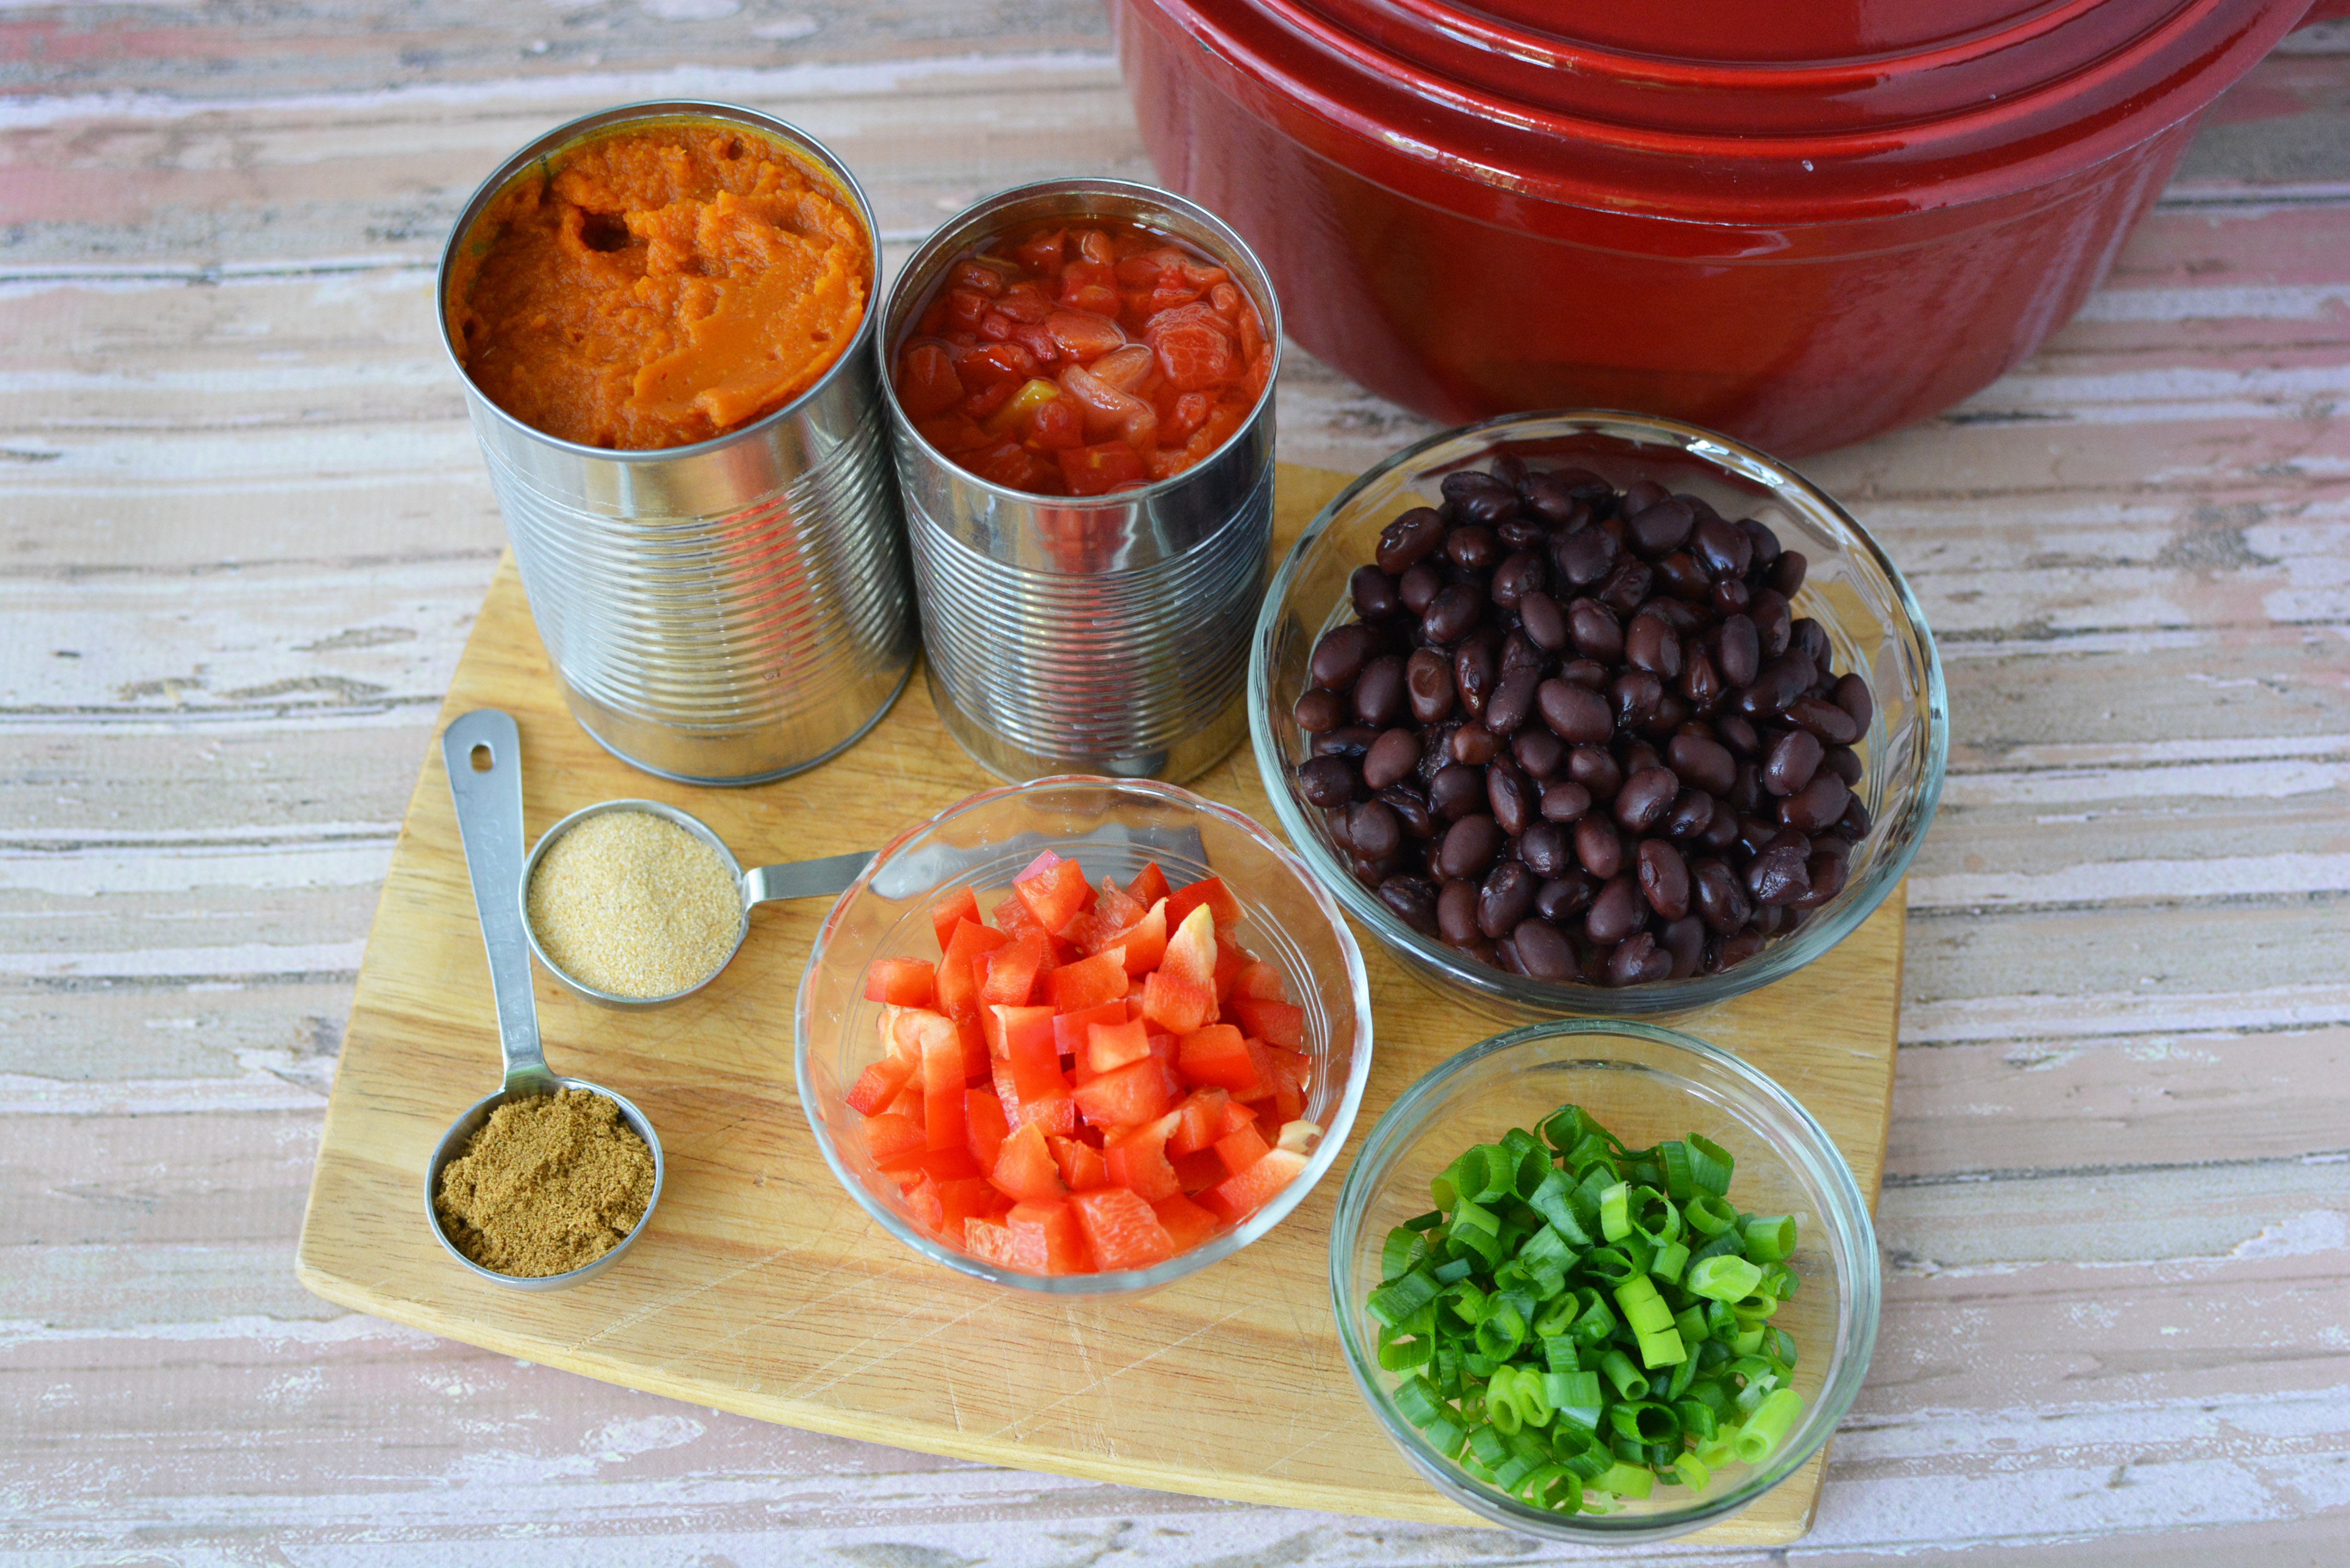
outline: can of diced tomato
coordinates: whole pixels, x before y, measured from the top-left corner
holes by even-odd
[[[1085,177],[1029,183],[981,201],[944,224],[910,258],[889,292],[879,341],[934,702],[948,732],[985,768],[1012,781],[1068,771],[1187,780],[1220,760],[1247,731],[1243,699],[1249,640],[1267,574],[1274,507],[1274,392],[1281,334],[1277,299],[1255,255],[1222,221],[1186,199],[1141,183]],[[1153,233],[1198,261],[1200,278],[1220,270],[1254,312],[1244,343],[1255,398],[1219,445],[1181,458],[1181,471],[1094,494],[1050,494],[983,475],[940,447],[943,426],[909,412],[900,360],[956,267],[993,242],[1057,227]],[[1149,369],[1136,392],[1181,409],[1165,376]],[[1097,450],[1117,455],[1108,432],[1092,430]],[[1243,401],[1228,381],[1222,395],[1236,409]],[[1052,363],[1025,373],[1050,379]]]

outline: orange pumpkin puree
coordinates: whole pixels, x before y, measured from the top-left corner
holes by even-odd
[[[476,222],[452,272],[447,307],[460,362],[479,389],[501,409],[534,429],[567,441],[615,450],[651,450],[700,441],[735,429],[780,407],[816,381],[853,340],[866,311],[873,270],[870,248],[855,211],[835,186],[754,132],[723,124],[665,122],[613,132],[566,151],[499,194]]]

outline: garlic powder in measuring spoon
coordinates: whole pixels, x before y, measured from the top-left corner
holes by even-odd
[[[675,823],[649,812],[618,809],[588,816],[570,826],[541,855],[526,889],[526,915],[544,956],[567,975],[588,987],[631,999],[670,996],[701,984],[727,961],[737,945],[743,923],[743,893],[735,874],[714,849]]]

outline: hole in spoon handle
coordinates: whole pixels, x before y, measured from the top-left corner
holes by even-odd
[[[517,1086],[516,1078],[548,1079],[532,994],[520,882],[525,846],[519,732],[513,717],[498,710],[479,710],[453,720],[442,735],[442,750],[478,919],[485,946],[508,1087]]]

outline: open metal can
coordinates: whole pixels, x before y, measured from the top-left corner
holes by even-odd
[[[918,432],[891,385],[888,401],[920,601],[931,695],[945,729],[981,765],[1011,781],[1065,772],[1188,780],[1220,760],[1247,730],[1243,690],[1250,636],[1266,578],[1274,507],[1274,389],[1271,377],[1253,410],[1223,445],[1188,470],[1148,485],[1090,498],[1038,495],[992,483],[958,466]],[[1225,269],[1255,306],[1278,367],[1281,325],[1274,294],[1256,257],[1229,227],[1197,204],[1150,185],[1077,177],[1025,184],[979,202],[940,228],[900,269],[881,314],[884,383],[893,378],[895,353],[956,260],[983,240],[1036,223],[1092,219],[1139,223],[1199,250]]]
[[[759,784],[818,763],[854,742],[886,711],[910,673],[916,646],[911,588],[882,419],[874,352],[880,258],[870,207],[849,171],[815,139],[777,118],[723,103],[676,100],[624,105],[565,123],[517,151],[483,183],[455,222],[434,289],[444,348],[457,370],[539,633],[574,716],[595,740],[626,762],[659,776],[710,785]],[[466,374],[451,330],[452,271],[479,217],[514,181],[540,178],[567,149],[631,126],[678,124],[738,127],[786,151],[855,212],[873,257],[867,305],[853,339],[806,391],[740,429],[690,445],[631,452],[583,445],[535,430],[493,404]]]

